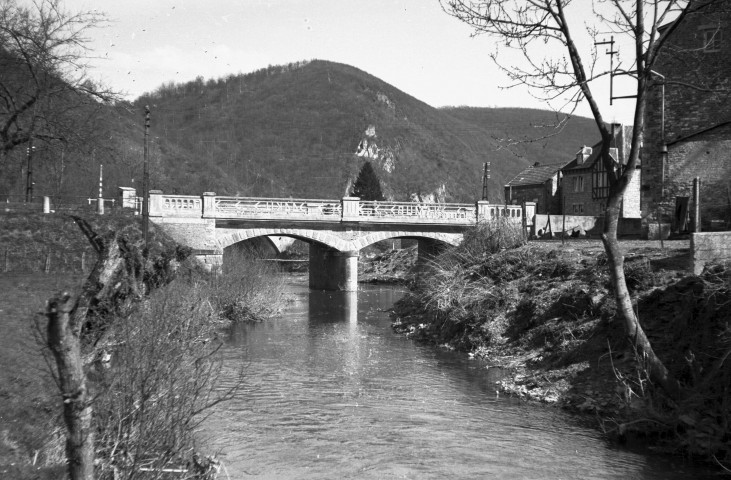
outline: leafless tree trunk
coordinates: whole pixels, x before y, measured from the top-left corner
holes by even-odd
[[[67,429],[66,450],[70,480],[92,480],[94,476],[94,440],[91,426],[92,418],[92,409],[90,396],[87,388],[81,353],[81,343],[80,334],[81,328],[74,313],[76,301],[69,293],[65,292],[49,301],[46,313],[48,320],[47,343],[56,361],[58,384],[62,394],[63,402],[64,420]]]

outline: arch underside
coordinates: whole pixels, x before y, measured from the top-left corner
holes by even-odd
[[[461,242],[463,237],[461,233],[427,232],[400,231],[356,232],[350,231],[342,232],[300,229],[263,228],[259,229],[243,229],[216,235],[216,242],[220,251],[231,245],[254,238],[264,236],[287,236],[307,242],[321,244],[340,252],[358,251],[372,244],[385,240],[399,238],[428,239],[449,245],[457,245]]]

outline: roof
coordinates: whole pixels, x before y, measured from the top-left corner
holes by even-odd
[[[594,164],[598,159],[601,152],[601,147],[602,143],[601,141],[592,147],[592,152],[586,160],[582,164],[578,164],[576,157],[564,167],[561,171],[582,170],[592,168]]]
[[[693,137],[713,130],[717,128],[723,127],[731,124],[731,120],[727,120],[716,124],[709,127],[703,128],[685,135],[680,136],[672,141],[668,141],[667,144],[668,146],[685,141]]]
[[[542,165],[538,164],[527,168],[522,171],[505,185],[511,187],[542,184],[550,179],[566,165],[566,161],[562,163]]]

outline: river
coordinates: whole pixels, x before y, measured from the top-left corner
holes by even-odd
[[[558,409],[531,404],[498,395],[483,365],[462,355],[417,344],[392,332],[386,311],[401,295],[399,288],[364,286],[357,293],[308,291],[305,277],[295,277],[288,287],[293,300],[279,317],[257,324],[236,325],[224,349],[225,375],[222,388],[234,381],[240,368],[244,368],[246,384],[233,400],[220,406],[204,427],[225,468],[218,478],[317,479],[388,479],[495,478],[528,479],[660,479],[703,478],[707,475],[678,458],[650,455],[642,451],[621,448],[605,441],[587,422]]]

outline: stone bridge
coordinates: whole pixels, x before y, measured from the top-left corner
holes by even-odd
[[[164,195],[161,191],[151,190],[149,198],[149,219],[178,242],[193,249],[195,255],[210,268],[224,264],[244,246],[267,247],[277,249],[287,237],[306,241],[310,246],[309,284],[311,288],[326,290],[357,290],[357,262],[360,249],[381,241],[396,238],[417,239],[420,261],[436,254],[442,245],[458,245],[462,240],[464,231],[478,222],[502,216],[530,227],[535,211],[535,204],[515,205],[496,205],[481,201],[474,204],[431,204],[404,202],[381,202],[365,201],[352,197],[334,200],[256,198],[217,196],[209,191],[200,196]]]

